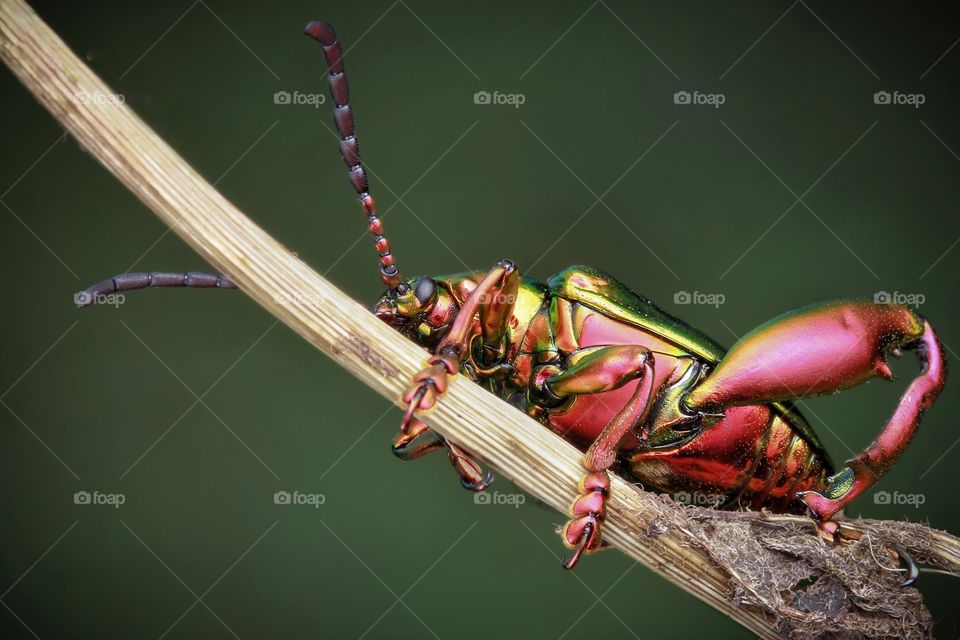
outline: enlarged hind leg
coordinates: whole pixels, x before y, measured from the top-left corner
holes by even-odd
[[[821,531],[832,536],[837,528],[828,521],[845,506],[875,483],[899,457],[917,429],[922,413],[931,405],[945,382],[946,368],[940,344],[930,325],[905,306],[875,304],[867,302],[835,302],[810,307],[786,314],[754,330],[739,341],[720,362],[715,371],[690,392],[685,401],[688,409],[705,411],[721,411],[731,406],[786,400],[844,390],[877,376],[889,379],[893,376],[885,360],[887,352],[903,349],[913,350],[921,361],[922,369],[903,396],[896,410],[874,443],[865,451],[848,462],[848,466],[829,478],[826,487],[821,492],[806,492],[800,496],[812,513],[822,524]]]

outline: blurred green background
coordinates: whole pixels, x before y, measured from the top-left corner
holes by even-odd
[[[254,220],[357,299],[373,301],[380,292],[372,248],[331,133],[330,105],[275,104],[275,92],[326,93],[320,49],[299,33],[309,18],[333,22],[345,44],[361,143],[400,268],[409,274],[481,269],[506,256],[541,279],[574,262],[602,267],[723,343],[786,310],[819,300],[887,292],[914,295],[955,358],[960,347],[957,88],[960,12],[955,4],[740,2],[736,3],[518,2],[184,2],[35,2],[39,14],[164,138]],[[537,505],[478,505],[459,486],[443,455],[404,465],[388,452],[401,413],[334,365],[242,295],[215,291],[151,291],[130,294],[123,306],[73,311],[71,295],[88,284],[125,270],[204,270],[206,265],[80,148],[4,69],[0,217],[6,308],[2,316],[2,461],[5,525],[0,533],[0,633],[4,638],[525,637],[735,638],[748,636],[740,627],[615,551],[591,557],[573,575],[558,568],[560,515]],[[960,533],[956,492],[960,383],[952,382],[931,411],[911,448],[876,488],[894,496],[886,505],[867,495],[850,510],[855,515],[919,521]],[[870,443],[916,366],[904,360],[895,384],[877,383],[805,404],[807,415],[838,461]],[[955,580],[924,574],[919,584],[938,622],[938,638],[960,635]],[[324,494],[320,507],[273,504],[276,491]],[[675,304],[680,291],[723,294],[723,306]],[[74,504],[77,491],[124,495],[121,506]],[[474,103],[477,91],[523,95],[522,106]],[[923,105],[874,104],[877,91],[924,96]],[[674,103],[677,91],[724,96],[723,105]],[[501,477],[493,488],[507,494],[517,491]]]

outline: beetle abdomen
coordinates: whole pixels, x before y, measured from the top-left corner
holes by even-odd
[[[802,505],[794,498],[799,491],[822,488],[830,471],[829,463],[777,412],[766,404],[730,408],[722,419],[690,440],[674,448],[653,450],[637,450],[625,456],[627,472],[649,490],[659,490],[701,506],[748,507],[753,509],[766,508],[780,512],[802,511]]]

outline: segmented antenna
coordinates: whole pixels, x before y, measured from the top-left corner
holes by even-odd
[[[150,272],[148,273],[130,273],[120,274],[96,284],[85,290],[76,294],[74,298],[76,306],[79,309],[102,302],[106,296],[114,293],[146,288],[167,287],[211,288],[236,289],[237,285],[226,275],[197,272],[174,273],[166,272]]]
[[[312,21],[305,27],[305,33],[321,43],[329,73],[328,78],[332,98],[334,102],[334,113],[335,123],[341,139],[339,147],[344,161],[348,168],[348,179],[359,195],[361,208],[368,218],[368,226],[375,239],[375,244],[379,257],[381,279],[390,288],[397,288],[401,281],[389,243],[383,234],[382,221],[377,217],[375,203],[368,191],[368,178],[362,166],[359,146],[356,136],[353,116],[349,101],[349,89],[347,76],[344,70],[342,46],[332,26],[318,21]]]

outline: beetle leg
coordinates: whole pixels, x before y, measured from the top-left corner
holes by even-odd
[[[507,322],[511,315],[519,284],[519,272],[512,262],[505,260],[498,263],[479,283],[467,298],[447,334],[427,361],[427,366],[415,376],[403,399],[407,407],[394,448],[396,452],[398,442],[401,448],[428,429],[414,414],[432,409],[446,390],[451,376],[455,375],[469,355],[470,344],[475,320],[479,314],[484,351],[497,356],[507,329]],[[449,459],[461,477],[461,484],[469,490],[482,491],[494,480],[492,474],[483,472],[475,460],[460,447],[440,437],[448,449]]]
[[[393,453],[402,460],[415,460],[427,454],[445,448],[445,443],[441,438],[432,432],[426,424],[414,418],[406,431],[398,433],[392,446]]]
[[[582,554],[597,550],[602,547],[601,524],[605,516],[605,505],[610,489],[609,469],[615,464],[620,443],[629,432],[644,423],[650,408],[654,382],[653,356],[644,348],[630,345],[607,346],[593,351],[568,370],[545,381],[544,386],[547,391],[559,397],[572,393],[596,393],[616,388],[632,380],[639,379],[639,383],[626,405],[618,412],[585,453],[583,462],[586,472],[579,484],[580,495],[570,507],[571,520],[564,526],[561,536],[566,546],[575,549],[574,555],[563,561],[564,568],[573,569]]]
[[[544,380],[541,385],[548,394],[560,398],[572,395],[592,394],[613,390],[643,375],[645,365],[652,360],[650,353],[645,347],[634,345],[609,345],[580,348],[567,356],[567,368]]]
[[[446,352],[437,354],[428,359],[426,367],[413,377],[412,383],[403,397],[403,402],[407,404],[407,408],[401,424],[401,433],[406,433],[410,428],[414,419],[414,413],[418,411],[428,411],[434,407],[438,398],[446,391],[449,381],[449,376],[455,374],[459,368],[460,362],[456,352],[448,349]]]
[[[403,460],[415,460],[435,451],[447,449],[449,460],[460,476],[462,487],[472,491],[482,491],[494,480],[491,472],[484,473],[480,467],[464,450],[431,431],[427,425],[414,417],[407,432],[402,432],[395,438],[392,451],[397,457]]]
[[[777,318],[746,335],[723,358],[713,373],[692,390],[685,400],[686,406],[694,410],[723,410],[732,406],[791,399],[845,390],[876,376],[890,379],[892,374],[885,360],[887,352],[903,349],[914,350],[923,367],[902,397],[896,409],[876,440],[868,449],[848,462],[848,466],[828,478],[820,490],[798,494],[820,524],[821,533],[828,538],[836,538],[836,527],[829,520],[851,501],[872,486],[900,456],[917,429],[922,413],[931,405],[945,382],[946,366],[939,341],[930,326],[906,306],[861,302],[836,302],[812,306]]]
[[[482,279],[476,288],[467,298],[447,334],[436,347],[435,355],[428,359],[426,367],[413,378],[413,382],[402,400],[409,405],[402,427],[404,432],[407,428],[415,411],[427,411],[435,405],[436,401],[446,390],[449,376],[455,375],[469,355],[471,334],[477,314],[481,314],[481,325],[486,327],[484,334],[485,344],[488,338],[500,342],[506,328],[495,328],[495,319],[505,326],[512,310],[513,298],[508,295],[512,289],[515,298],[518,273],[514,264],[509,261],[501,261]]]
[[[460,476],[463,488],[474,492],[484,491],[494,480],[493,474],[488,471],[484,472],[477,462],[464,450],[458,446],[444,439],[448,450],[448,458]]]
[[[486,295],[487,300],[479,305],[479,316],[481,335],[482,340],[480,358],[484,365],[497,362],[505,355],[504,342],[509,326],[509,320],[512,315],[519,289],[520,281],[520,273],[513,263],[508,261],[503,261],[497,266],[502,268],[503,272]]]
[[[495,265],[478,284],[464,302],[447,334],[435,349],[438,354],[449,353],[455,355],[457,368],[468,358],[475,320],[479,314],[481,334],[485,348],[498,348],[507,330],[507,325],[513,309],[519,285],[519,272],[513,262],[503,259]]]
[[[820,491],[807,491],[799,495],[819,522],[827,520],[868,489],[889,470],[906,448],[917,429],[923,412],[931,406],[945,381],[946,366],[939,341],[928,323],[924,323],[924,329],[920,342],[904,346],[915,351],[922,362],[923,370],[907,389],[893,414],[875,441],[866,450],[847,462],[848,466],[827,479],[827,487]]]

